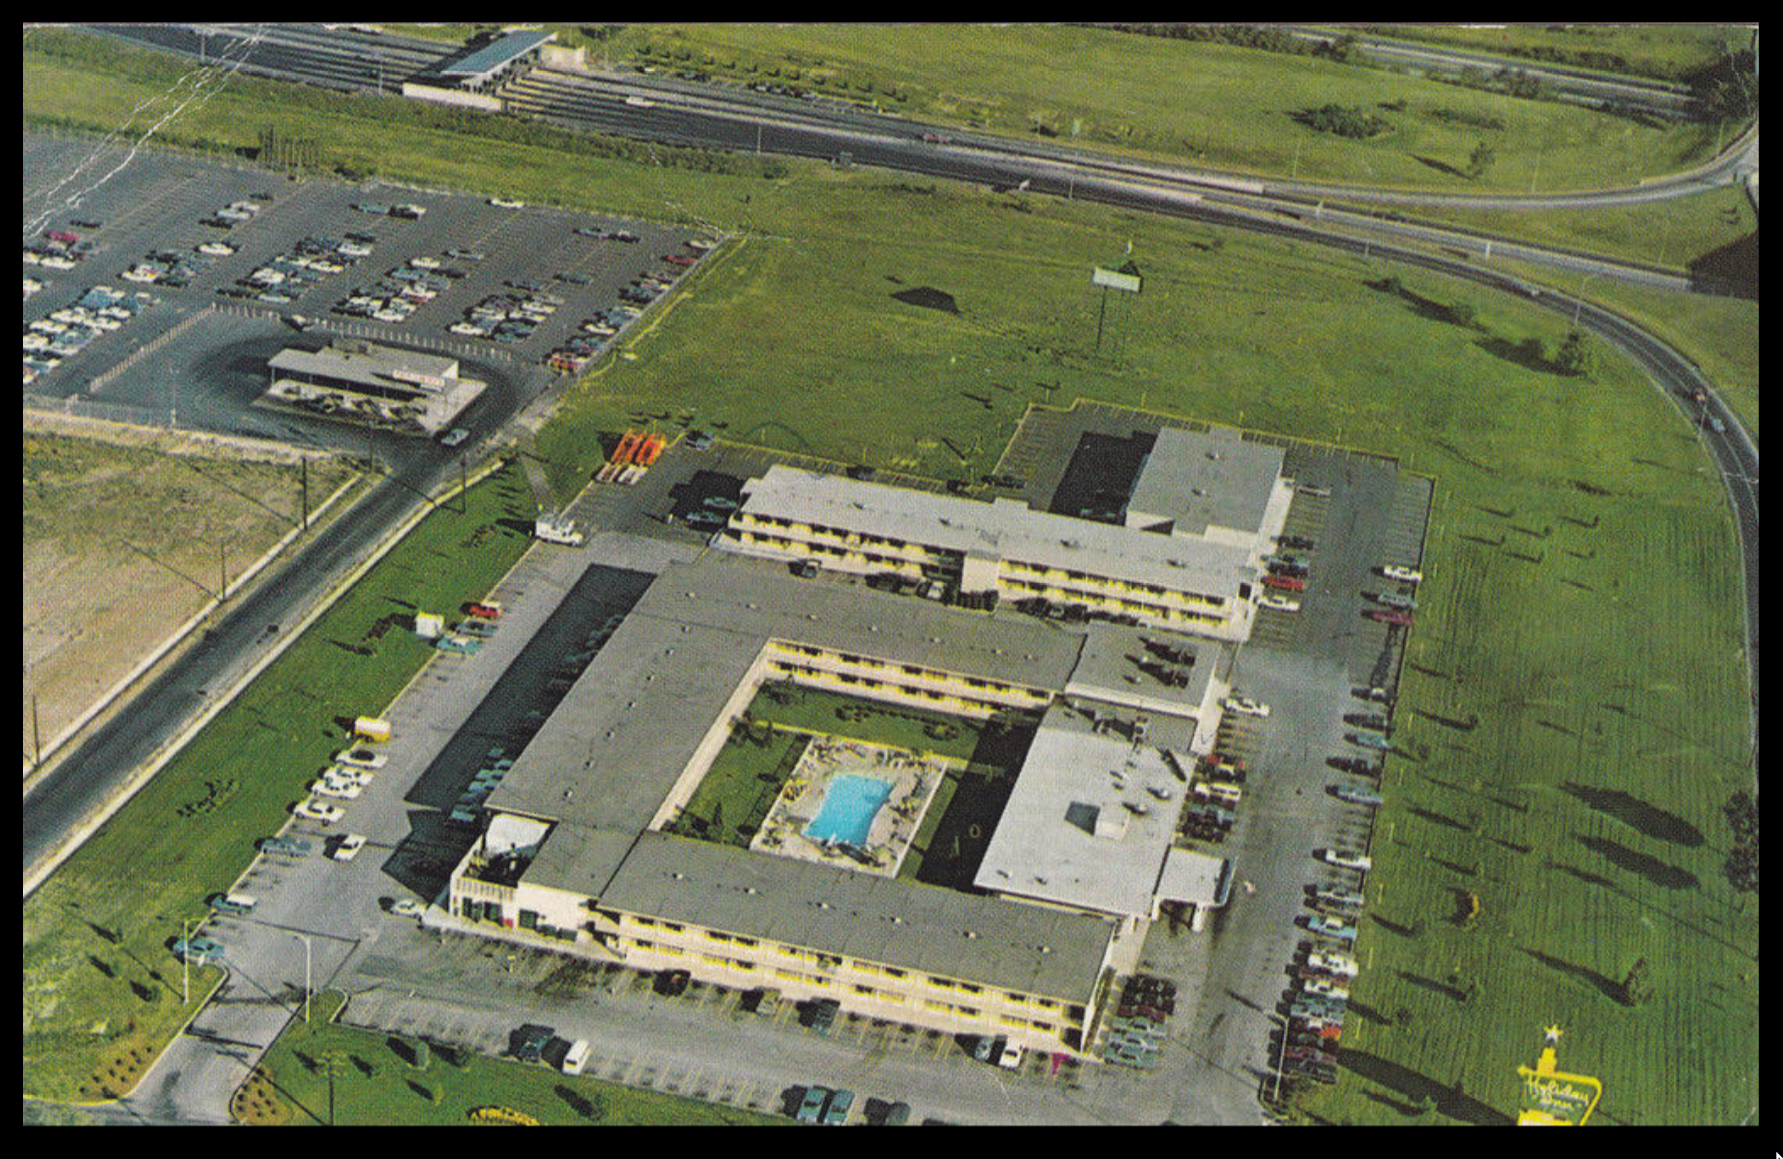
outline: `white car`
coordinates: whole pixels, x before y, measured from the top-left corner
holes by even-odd
[[[357,799],[363,792],[363,786],[353,783],[321,779],[310,785],[310,792],[317,796],[345,800]]]
[[[212,241],[202,244],[196,247],[198,253],[213,256],[228,256],[236,253],[236,247],[225,243]]]
[[[469,436],[468,430],[461,428],[454,428],[440,437],[439,442],[446,447],[456,447],[465,441]]]
[[[450,332],[461,335],[476,337],[486,336],[489,332],[486,328],[467,322],[460,322],[450,326]]]
[[[322,775],[322,780],[343,785],[367,786],[372,782],[374,775],[370,768],[332,765]]]
[[[489,204],[495,207],[515,209],[524,208],[524,203],[517,200],[495,197],[489,198]]]
[[[160,271],[152,267],[138,266],[124,272],[121,276],[127,280],[142,283],[154,282],[162,276]],[[44,265],[50,265],[50,260],[45,260]],[[72,268],[71,264],[68,268]]]
[[[347,834],[338,843],[330,855],[333,859],[344,862],[353,860],[366,843],[366,837],[356,834]]]
[[[1297,612],[1300,607],[1298,602],[1284,597],[1273,595],[1265,594],[1258,597],[1258,603],[1260,607],[1284,612]]]
[[[388,762],[388,756],[362,746],[343,751],[333,758],[338,764],[355,766],[368,769],[382,768]]]
[[[1245,715],[1260,717],[1267,717],[1271,714],[1269,706],[1247,697],[1228,697],[1222,703],[1223,707],[1230,711]]]
[[[1304,992],[1309,995],[1334,999],[1341,1001],[1347,1001],[1349,997],[1348,989],[1330,982],[1315,979],[1305,981],[1303,988]]]
[[[1309,955],[1307,962],[1309,967],[1336,975],[1353,978],[1358,972],[1358,965],[1354,959],[1345,955],[1331,952],[1321,952],[1315,951]]]
[[[315,801],[312,799],[301,802],[294,807],[293,812],[296,816],[326,824],[332,824],[344,818],[344,811],[338,807]]]
[[[419,902],[412,899],[404,898],[393,902],[390,909],[391,913],[399,916],[420,917],[425,909]]]
[[[1371,869],[1371,858],[1362,854],[1332,849],[1325,849],[1320,852],[1321,859],[1332,865],[1366,872]]]
[[[1387,565],[1380,569],[1382,575],[1387,578],[1414,583],[1421,582],[1421,572],[1416,569],[1399,565]]]
[[[411,259],[408,263],[410,267],[421,269],[437,269],[441,265],[440,261],[434,258],[425,256],[421,256]]]

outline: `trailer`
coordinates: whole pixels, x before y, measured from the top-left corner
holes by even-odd
[[[389,722],[381,718],[361,717],[355,718],[354,735],[375,742],[384,742],[390,738],[392,730]]]

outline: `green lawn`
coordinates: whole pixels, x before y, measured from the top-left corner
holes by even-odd
[[[808,733],[777,730],[764,724],[754,731],[738,726],[715,758],[690,800],[666,831],[747,848],[811,739]]]
[[[410,630],[417,610],[454,612],[463,601],[485,594],[518,558],[530,539],[514,527],[532,514],[530,493],[519,470],[507,467],[470,491],[467,514],[440,507],[354,587],[23,904],[24,1056],[26,1093],[63,1100],[100,1098],[103,1072],[133,1050],[155,1052],[192,1011],[179,1001],[179,966],[165,947],[182,932],[182,919],[204,917],[208,895],[227,888],[252,861],[255,841],[280,829],[311,778],[347,740],[353,716],[381,712],[432,653]],[[195,978],[193,993],[200,1003],[208,987]]]
[[[318,995],[310,1024],[295,1018],[266,1054],[258,1071],[235,1096],[234,1113],[243,1122],[289,1125],[322,1125],[330,1120],[330,1060],[333,1068],[332,1114],[335,1125],[463,1126],[474,1122],[474,1111],[494,1108],[550,1126],[732,1126],[785,1124],[784,1118],[560,1073],[547,1068],[440,1047],[428,1048],[424,1067],[415,1040],[364,1031],[333,1022],[342,1000],[336,993]]]

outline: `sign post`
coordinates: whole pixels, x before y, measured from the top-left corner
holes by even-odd
[[[1092,284],[1103,288],[1099,313],[1096,349],[1100,351],[1109,289],[1113,289],[1128,293],[1139,294],[1142,289],[1142,278],[1134,262],[1128,261],[1118,271],[1095,266],[1092,271]]]

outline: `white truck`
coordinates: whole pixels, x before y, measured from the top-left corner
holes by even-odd
[[[535,521],[535,537],[543,541],[573,546],[581,546],[584,542],[584,536],[570,520],[548,516],[540,516]]]

